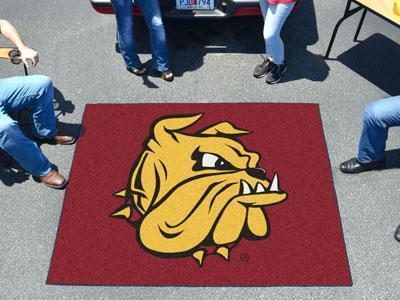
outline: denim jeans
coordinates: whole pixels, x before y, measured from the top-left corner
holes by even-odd
[[[370,104],[365,108],[363,124],[363,128],[360,140],[358,154],[358,161],[362,163],[367,163],[382,160],[384,157],[386,143],[389,127],[400,126],[400,96],[396,96],[376,101]]]
[[[32,116],[32,133],[39,138],[46,138],[55,136],[56,132],[56,122],[53,104],[53,88],[51,79],[45,76],[37,75],[32,76],[16,77],[0,80],[0,147],[16,160],[23,168],[34,176],[41,176],[45,175],[51,171],[51,166],[49,162],[35,142],[28,138],[21,130],[17,122],[8,115],[19,111],[24,108],[29,108]]]
[[[296,2],[289,3],[273,4],[269,4],[267,0],[260,0],[260,6],[264,22],[263,34],[265,42],[266,54],[267,57],[271,57],[274,63],[279,65],[284,63],[284,45],[280,35],[281,30],[286,20],[293,8]]]
[[[152,64],[153,68],[159,71],[165,71],[169,69],[168,55],[168,51],[165,31],[163,23],[159,4],[159,0],[136,0],[135,2],[139,7],[149,31],[152,57]],[[133,29],[134,23],[134,19],[132,11],[132,0],[111,0],[115,11],[117,23],[117,40],[125,63],[128,68],[138,68],[142,65],[136,51],[136,48]]]

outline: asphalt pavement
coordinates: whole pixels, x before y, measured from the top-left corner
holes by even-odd
[[[400,299],[400,244],[393,239],[393,232],[400,222],[399,145],[399,129],[390,129],[387,147],[391,169],[357,175],[344,175],[338,169],[339,163],[356,155],[364,107],[374,100],[400,94],[400,29],[368,13],[358,42],[353,42],[353,36],[360,16],[354,16],[343,23],[331,54],[332,60],[323,60],[334,25],[343,14],[346,1],[307,0],[303,2],[301,9],[290,17],[282,34],[286,43],[288,70],[283,82],[273,86],[252,77],[253,68],[259,62],[263,47],[261,19],[257,17],[215,21],[166,21],[172,66],[177,76],[172,84],[153,76],[141,79],[125,71],[121,56],[115,52],[115,21],[113,16],[97,14],[92,8],[88,0],[1,0],[0,17],[13,23],[29,45],[39,51],[40,63],[30,74],[46,74],[52,78],[56,89],[56,111],[60,124],[78,132],[86,103],[225,102],[259,102],[318,103],[320,107],[353,281],[352,287],[303,287],[227,288],[49,286],[45,284],[65,192],[49,189],[22,172],[12,172],[0,167],[0,299],[114,299],[118,298],[205,299]],[[69,175],[75,146],[45,146],[41,148],[62,173]],[[138,49],[143,62],[149,62],[148,38],[143,22],[137,22]],[[0,61],[0,78],[23,75],[22,67]],[[1,45],[9,44],[2,38]]]

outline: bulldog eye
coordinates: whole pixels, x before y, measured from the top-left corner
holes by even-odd
[[[233,167],[227,162],[220,157],[214,154],[208,153],[204,153],[201,160],[201,167],[204,168],[224,169],[229,169]]]
[[[204,168],[215,168],[216,165],[219,160],[220,160],[219,157],[213,154],[208,153],[204,153],[202,157],[202,161],[201,166]]]

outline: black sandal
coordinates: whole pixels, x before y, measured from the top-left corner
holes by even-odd
[[[131,67],[127,68],[128,71],[133,74],[137,76],[143,76],[147,74],[147,69],[143,66],[142,66],[138,68],[133,68]]]
[[[171,70],[168,70],[160,72],[160,78],[161,78],[166,81],[168,82],[172,82],[174,79],[174,75],[172,71]]]

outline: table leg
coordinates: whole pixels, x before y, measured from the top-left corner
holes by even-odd
[[[367,9],[364,9],[364,10],[361,17],[360,21],[355,34],[353,41],[356,42],[358,41],[358,37],[362,26],[367,12]]]
[[[325,55],[325,59],[328,59],[338,30],[343,21],[348,18],[362,9],[364,8],[360,6],[351,10],[350,9],[350,5],[351,7],[352,0],[348,0],[345,11],[343,16],[337,23],[334,29],[327,51]]]
[[[24,69],[25,76],[28,76],[28,71],[26,65],[25,66],[24,62],[22,62]]]

